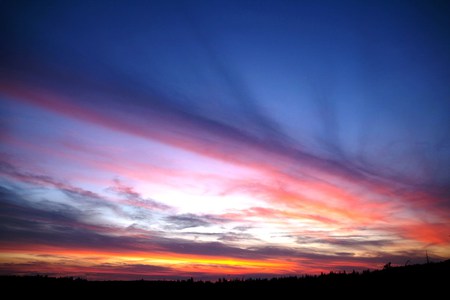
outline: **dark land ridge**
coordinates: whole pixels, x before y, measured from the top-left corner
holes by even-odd
[[[205,294],[220,297],[231,293],[238,294],[248,292],[253,295],[283,295],[290,298],[300,299],[307,295],[337,295],[370,299],[374,297],[399,295],[400,296],[420,296],[446,298],[450,293],[450,260],[417,265],[411,265],[394,267],[389,264],[380,270],[357,272],[331,272],[327,274],[271,278],[225,279],[221,278],[216,281],[207,281],[191,279],[181,280],[148,281],[144,280],[132,281],[91,281],[80,278],[68,277],[55,278],[41,275],[31,276],[0,276],[0,286],[5,294],[11,292],[16,296],[24,296],[30,293],[35,296],[58,296],[62,298],[83,295],[87,296],[94,295],[110,296],[131,295],[138,295],[145,298],[161,298],[156,296],[163,291],[164,295],[177,294],[183,296]]]

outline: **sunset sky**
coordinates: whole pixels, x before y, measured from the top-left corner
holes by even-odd
[[[10,1],[0,2],[0,274],[45,274],[53,276],[80,276],[90,279],[215,279],[219,277],[262,277],[379,268],[386,264],[424,263],[427,255],[434,261],[450,258],[450,6],[448,1],[39,1]]]

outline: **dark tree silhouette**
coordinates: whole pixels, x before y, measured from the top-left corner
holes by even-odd
[[[382,270],[355,272],[330,272],[329,274],[296,276],[275,278],[270,279],[264,278],[231,279],[221,278],[215,282],[196,280],[192,277],[186,280],[170,281],[147,281],[143,280],[131,281],[89,281],[85,279],[72,277],[56,278],[44,276],[0,276],[0,281],[3,293],[8,296],[10,292],[17,297],[29,295],[30,291],[37,295],[49,295],[54,294],[60,297],[67,296],[100,294],[104,297],[115,296],[145,295],[157,291],[165,294],[198,295],[202,293],[214,295],[222,295],[245,292],[250,292],[254,295],[268,296],[272,292],[274,296],[279,296],[283,293],[320,296],[320,295],[343,296],[356,295],[363,298],[367,295],[385,297],[387,292],[392,294],[396,293],[404,298],[408,296],[416,296],[421,294],[427,298],[444,294],[447,290],[450,273],[450,260],[438,263],[430,262],[422,265],[392,266],[390,262],[386,264]]]

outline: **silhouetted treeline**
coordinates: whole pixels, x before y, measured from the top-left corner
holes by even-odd
[[[344,295],[377,296],[397,294],[402,295],[437,295],[450,292],[450,260],[442,262],[398,267],[391,267],[389,263],[381,270],[357,272],[332,272],[320,275],[308,275],[297,277],[283,277],[267,279],[235,279],[231,280],[222,278],[215,282],[190,279],[186,280],[168,281],[89,281],[84,279],[69,277],[57,278],[42,276],[0,276],[0,281],[3,291],[14,291],[16,295],[21,292],[25,294],[31,291],[39,293],[58,293],[62,296],[77,293],[88,295],[93,294],[110,295],[114,296],[135,294],[148,295],[155,291],[162,291],[166,293],[203,292],[215,294],[225,292],[249,292],[260,295],[273,292],[289,292],[296,296],[311,294]]]

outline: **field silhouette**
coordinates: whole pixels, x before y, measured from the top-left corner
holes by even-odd
[[[98,295],[105,296],[122,296],[138,295],[145,298],[162,298],[157,296],[162,292],[165,296],[173,294],[185,295],[195,295],[206,294],[218,296],[237,294],[265,295],[280,296],[300,299],[307,295],[334,295],[367,298],[397,295],[402,296],[413,296],[422,295],[428,298],[434,296],[444,297],[449,292],[450,276],[450,259],[442,262],[396,267],[392,267],[388,262],[382,270],[355,272],[331,272],[327,274],[272,278],[268,279],[254,279],[256,278],[230,280],[221,278],[216,281],[198,281],[193,279],[168,281],[90,281],[79,278],[67,277],[57,278],[38,275],[34,276],[0,276],[0,282],[3,292],[11,293],[16,296],[32,294],[36,296],[53,296],[64,297]]]

